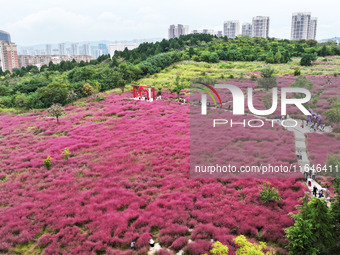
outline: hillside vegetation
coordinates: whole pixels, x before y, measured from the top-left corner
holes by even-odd
[[[124,91],[126,85],[133,83],[142,78],[161,72],[158,76],[163,77],[163,73],[167,72],[167,68],[178,61],[183,64],[173,66],[185,71],[183,75],[188,81],[198,75],[209,75],[213,77],[222,78],[242,77],[252,72],[259,71],[264,64],[274,64],[278,75],[294,73],[296,67],[301,64],[309,66],[302,59],[314,61],[313,66],[309,67],[302,67],[298,70],[304,74],[317,75],[340,75],[339,57],[325,57],[340,55],[340,47],[333,44],[319,44],[315,41],[296,41],[241,37],[235,39],[221,38],[203,34],[193,34],[177,38],[154,43],[143,43],[137,49],[131,50],[117,51],[112,59],[108,56],[102,56],[88,63],[82,62],[78,64],[74,61],[68,62],[63,61],[56,65],[51,62],[48,66],[44,66],[39,70],[33,66],[15,70],[12,74],[0,71],[0,106],[4,112],[12,108],[31,109],[48,107],[55,103],[65,104],[97,92],[118,88]],[[174,84],[170,81],[166,81],[161,87],[170,87]],[[84,84],[89,84],[93,89],[84,89]],[[327,67],[320,65],[327,62]],[[142,79],[139,83],[144,83]]]

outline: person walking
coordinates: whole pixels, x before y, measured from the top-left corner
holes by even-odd
[[[154,247],[155,242],[153,242],[155,241],[151,238],[149,242],[150,246],[150,247]]]
[[[316,186],[314,186],[313,189],[313,196],[316,197],[317,197],[317,190],[318,190]]]
[[[323,196],[323,190],[320,190],[319,194],[319,198],[322,198]]]

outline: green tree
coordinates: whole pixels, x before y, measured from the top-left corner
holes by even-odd
[[[176,77],[175,84],[175,89],[174,87],[171,91],[172,93],[176,93],[177,94],[177,98],[181,97],[180,96],[181,91],[184,89],[184,86],[182,82],[180,82],[180,76],[177,75]]]
[[[9,88],[5,86],[1,85],[0,86],[0,96],[7,96],[9,93]]]
[[[329,254],[328,251],[334,247],[335,240],[334,227],[329,209],[324,199],[320,199],[312,197],[310,202],[304,198],[304,203],[300,212],[296,215],[290,214],[295,221],[295,225],[286,229],[286,232],[289,243],[288,247],[290,254],[297,255],[312,255],[321,253],[322,254]]]
[[[48,107],[52,105],[53,104],[60,104],[64,105],[67,101],[68,91],[66,84],[56,81],[51,83],[48,86],[37,89],[37,93],[43,107]]]
[[[276,86],[277,86],[277,81],[275,76],[274,75],[275,70],[270,66],[268,65],[261,69],[260,79],[259,77],[257,80],[257,82],[259,85],[267,90]]]
[[[321,49],[319,55],[323,57],[326,57],[327,55],[327,48],[325,44]]]
[[[14,98],[14,103],[17,108],[22,108],[20,109],[26,108],[27,104],[27,96],[25,94],[21,93],[17,93]]]
[[[334,223],[335,229],[335,235],[339,237],[340,237],[340,194],[338,193],[335,198],[335,200],[336,201],[332,202],[330,212],[333,225]],[[340,251],[340,240],[337,240],[337,247]]]
[[[49,114],[57,119],[57,123],[59,124],[59,118],[64,112],[64,111],[63,107],[59,104],[54,104],[47,110]]]
[[[301,59],[300,61],[300,65],[303,66],[311,66],[313,61],[315,61],[317,57],[315,53],[313,54],[305,53],[307,54],[303,54]]]

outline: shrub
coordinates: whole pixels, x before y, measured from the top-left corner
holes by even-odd
[[[256,74],[252,74],[250,78],[250,80],[255,81],[257,80],[257,75]]]
[[[60,155],[64,156],[64,159],[67,160],[68,160],[70,155],[70,151],[69,148],[65,148],[62,152],[62,154]]]
[[[87,83],[83,85],[83,93],[88,96],[93,94],[95,91],[95,89],[88,83]]]
[[[52,164],[52,159],[49,155],[47,158],[43,160],[45,167],[49,170],[51,168]]]
[[[276,86],[277,85],[277,81],[275,76],[274,75],[275,70],[270,66],[268,65],[261,69],[261,78],[257,79],[257,82],[259,85],[267,90]]]
[[[228,255],[229,249],[227,245],[224,245],[220,242],[219,241],[215,242],[212,246],[212,249],[210,251],[211,254],[222,255]]]
[[[182,249],[188,242],[188,238],[184,237],[180,237],[174,241],[170,247],[172,249],[176,251],[178,251]]]
[[[304,53],[300,61],[300,65],[303,66],[311,66],[313,61],[315,61],[317,57],[317,55],[316,54],[312,54],[306,53],[305,55]]]
[[[260,191],[260,196],[262,201],[266,203],[272,202],[276,201],[281,200],[281,196],[280,198],[278,191],[275,187],[272,187],[271,189],[270,184],[263,183],[263,190]]]
[[[209,252],[211,248],[211,242],[203,240],[197,240],[199,241],[189,243],[186,248],[184,254],[187,255],[200,255]]]
[[[301,69],[299,67],[295,67],[294,72],[294,76],[300,76],[301,74]]]
[[[71,102],[77,99],[78,96],[76,92],[73,91],[75,90],[71,90],[68,94],[67,99]]]
[[[236,255],[250,254],[263,255],[269,255],[273,253],[269,252],[265,253],[261,250],[266,249],[266,243],[262,242],[258,245],[252,243],[248,241],[247,240],[245,236],[241,235],[234,239],[235,244],[239,246],[239,247],[236,252]]]

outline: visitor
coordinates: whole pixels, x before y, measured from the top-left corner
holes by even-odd
[[[320,190],[319,194],[319,198],[325,197],[323,195],[323,190]]]
[[[131,242],[130,246],[133,251],[135,248],[134,244],[136,243],[132,242]]]
[[[149,243],[150,245],[150,247],[154,247],[154,243],[155,243],[153,239],[151,238]]]
[[[316,197],[317,197],[317,190],[318,190],[316,186],[314,186],[313,189],[313,196]]]
[[[329,77],[327,75],[327,85],[331,85],[332,83]]]
[[[299,159],[302,160],[302,151],[300,149],[299,154]]]

